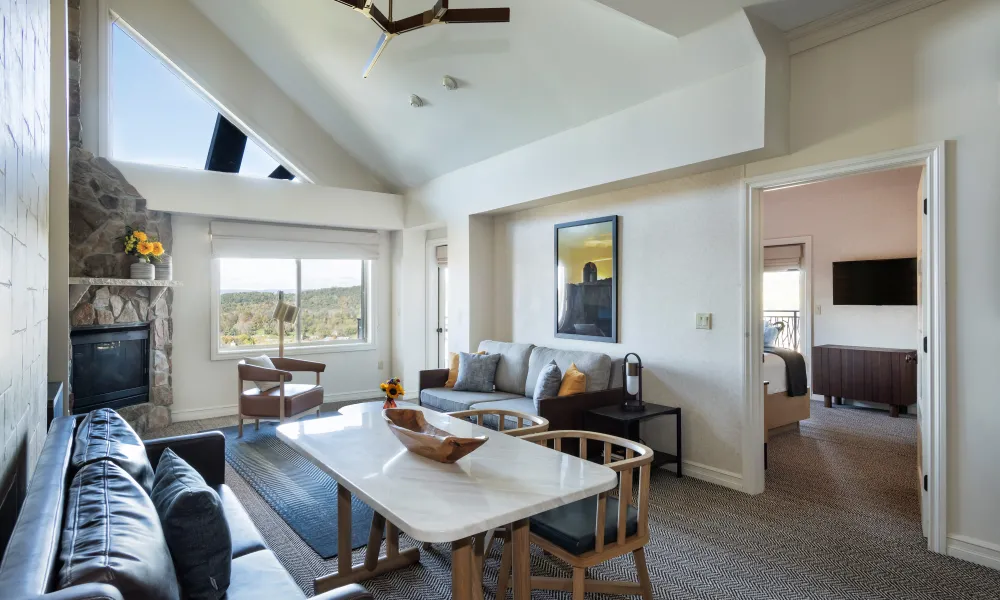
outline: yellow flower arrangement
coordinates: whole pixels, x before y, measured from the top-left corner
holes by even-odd
[[[386,394],[386,399],[383,408],[395,408],[396,406],[395,400],[400,396],[404,395],[405,391],[399,378],[394,378],[380,384],[380,389]]]
[[[145,232],[131,227],[127,227],[122,242],[125,253],[132,256],[137,256],[141,262],[149,262],[150,258],[157,260],[164,255],[166,250],[163,244]]]

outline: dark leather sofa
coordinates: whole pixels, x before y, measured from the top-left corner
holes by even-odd
[[[59,570],[59,553],[67,494],[70,487],[69,465],[78,418],[61,416],[53,421],[32,477],[19,517],[0,566],[0,596],[5,600],[124,600],[119,590],[111,585],[91,583],[56,590]],[[150,463],[155,466],[164,450],[169,448],[195,468],[220,495],[231,532],[233,551],[231,584],[226,597],[230,600],[290,600],[306,598],[298,586],[266,546],[258,531],[232,491],[225,483],[225,438],[221,432],[208,432],[186,436],[147,441],[145,447]],[[373,596],[355,584],[314,597],[323,600],[371,600]]]

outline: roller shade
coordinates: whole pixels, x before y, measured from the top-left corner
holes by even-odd
[[[213,258],[273,258],[296,259],[349,259],[378,260],[380,236],[378,232],[246,223],[223,221],[212,221],[210,225]]]
[[[763,264],[765,272],[800,270],[802,266],[803,246],[800,244],[792,245],[768,246],[763,247]]]
[[[447,251],[448,247],[445,245],[441,246],[437,246],[435,249],[436,258],[438,266],[443,267],[447,267]]]

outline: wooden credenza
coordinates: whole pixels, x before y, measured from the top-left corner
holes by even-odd
[[[898,417],[900,408],[917,403],[917,351],[910,349],[896,349],[830,345],[814,346],[812,356],[812,384],[814,393],[824,395],[825,407],[831,407],[835,399],[838,405],[845,399],[889,404],[891,417]]]

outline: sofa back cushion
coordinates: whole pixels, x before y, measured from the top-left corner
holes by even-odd
[[[489,340],[480,342],[478,350],[487,352],[489,354],[499,354],[501,358],[495,376],[495,384],[497,391],[530,396],[533,394],[526,394],[526,380],[528,372],[530,355],[534,346],[530,344],[524,344],[501,342]],[[535,378],[539,375],[536,371]]]
[[[608,355],[595,352],[564,350],[542,347],[535,347],[530,354],[525,395],[533,397],[536,383],[540,372],[550,361],[555,360],[560,369],[564,373],[568,370],[571,364],[575,364],[577,369],[586,375],[586,392],[592,392],[608,389],[611,372],[611,359]]]
[[[103,460],[87,464],[77,472],[70,486],[61,540],[59,582],[60,589],[86,583],[104,583],[117,587],[125,600],[180,600],[180,592],[172,561],[155,507],[144,489],[124,470],[112,461]]]
[[[174,561],[175,569],[187,600],[222,600],[230,584],[233,547],[230,531],[219,495],[208,486],[200,474],[168,448],[161,456],[155,473],[152,500],[159,516],[167,544]]]
[[[151,493],[153,482],[153,470],[148,459],[145,448],[139,436],[124,419],[115,410],[104,408],[89,413],[78,426],[71,462],[74,471],[92,463],[107,460],[114,462],[133,478],[147,494]]]

